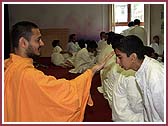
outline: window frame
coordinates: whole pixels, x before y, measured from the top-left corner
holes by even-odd
[[[128,26],[128,24],[131,20],[131,4],[127,4],[128,15],[127,16],[127,22],[115,22],[115,26]],[[140,22],[140,26],[144,26],[144,22]]]

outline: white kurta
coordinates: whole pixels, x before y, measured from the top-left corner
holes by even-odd
[[[135,75],[136,77],[137,82],[141,89],[144,103],[145,110],[144,113],[146,116],[145,121],[156,122],[164,121],[164,73],[164,68],[162,64],[155,60],[146,56],[141,66]]]
[[[114,55],[105,65],[105,66],[100,72],[101,82],[102,86],[100,87],[98,87],[99,92],[103,93],[105,99],[106,98],[107,99],[110,107],[111,107],[112,111],[112,117],[113,121],[117,121],[121,122],[126,121],[126,122],[135,121],[144,121],[143,112],[142,99],[139,92],[137,87],[136,86],[135,78],[132,77],[134,74],[133,70],[125,71],[117,64],[116,63],[116,56]],[[101,53],[98,59],[99,62],[101,62],[104,58],[106,55],[110,54],[113,50],[111,46],[112,45],[108,45]]]
[[[106,44],[104,47],[104,48],[99,54],[97,57],[97,62],[100,63],[105,57],[106,56],[108,55],[113,51],[115,50],[113,49],[111,43],[110,45]],[[112,58],[112,59],[107,62],[105,66],[106,66],[112,62],[115,62],[116,58],[115,56],[113,57]]]
[[[156,43],[151,43],[150,47],[152,47],[154,49],[155,53],[160,54],[158,55],[163,55],[163,50],[164,48],[162,44],[159,44],[159,45]]]
[[[102,39],[103,40],[99,40],[97,44],[98,46],[97,50],[99,54],[107,45],[108,45],[106,40]]]
[[[105,89],[106,91],[106,86],[105,84],[107,83],[108,79],[107,80],[108,76],[107,75],[109,71],[111,71],[112,66],[117,63],[115,63],[116,61],[116,55],[113,55],[112,58],[107,61],[104,67],[100,72],[101,82],[101,87],[98,87],[98,90],[101,94],[102,92],[104,96],[106,99]],[[114,50],[111,45],[106,45],[106,46],[96,58],[97,59],[97,63],[101,63],[99,62],[103,61],[103,59],[113,51],[114,51]]]
[[[77,52],[81,49],[80,48],[77,42],[73,43],[75,42],[69,42],[67,45],[67,51],[72,53]]]
[[[51,56],[51,62],[54,64],[58,66],[64,64],[65,60],[64,56],[60,53],[62,51],[61,47],[57,46],[53,49]]]
[[[104,75],[104,80],[102,80],[103,84],[103,89],[105,98],[107,99],[112,110],[112,117],[113,121],[120,122],[142,122],[144,121],[143,110],[142,98],[138,89],[135,79],[135,77],[131,76],[135,74],[134,73],[132,70],[126,71],[125,71],[119,67],[119,65],[115,63],[113,63],[111,64],[111,68],[107,73],[107,70],[101,71],[101,74]]]
[[[125,76],[121,74],[117,75],[119,76],[118,79],[116,79],[114,83],[115,83],[113,89],[113,93],[112,95],[113,101],[111,105],[112,105],[112,117],[113,121],[122,122],[144,122],[143,109],[142,98],[137,86],[135,79],[135,77],[131,76],[125,77]]]
[[[74,64],[74,66],[75,68],[70,70],[69,72],[74,73],[82,73],[89,68],[90,68],[94,65],[95,61],[95,58],[91,58],[87,49],[85,48],[82,49],[76,53]]]
[[[134,26],[130,27],[122,31],[120,34],[124,36],[127,36],[129,32],[132,28],[135,28],[133,27]]]
[[[139,37],[142,41],[144,45],[147,45],[147,34],[144,28],[139,26],[134,26],[130,31],[129,29],[128,35],[135,35]]]

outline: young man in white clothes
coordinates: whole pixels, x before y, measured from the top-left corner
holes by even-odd
[[[143,43],[140,38],[134,35],[130,35],[123,38],[115,46],[115,53],[117,57],[116,61],[120,66],[126,70],[132,69],[132,70],[136,71],[135,76],[135,78],[141,90],[142,96],[143,97],[144,111],[145,121],[156,122],[160,122],[164,121],[164,71],[164,66],[154,59],[147,56],[145,55],[144,57],[144,47]]]

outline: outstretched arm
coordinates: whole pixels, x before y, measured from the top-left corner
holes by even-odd
[[[114,51],[113,50],[110,54],[105,57],[103,61],[97,64],[91,68],[91,69],[93,73],[93,75],[98,71],[102,69],[108,60],[114,55]]]

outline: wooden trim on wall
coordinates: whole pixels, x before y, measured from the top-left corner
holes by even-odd
[[[42,36],[42,40],[43,40],[45,45],[43,45],[45,46],[41,48],[41,57],[51,57],[53,47],[52,46],[52,41],[55,40],[60,40],[60,45],[61,45],[63,49],[67,49],[66,48],[68,41],[69,33],[69,29],[67,28],[54,28],[50,29],[40,29],[41,31]]]

